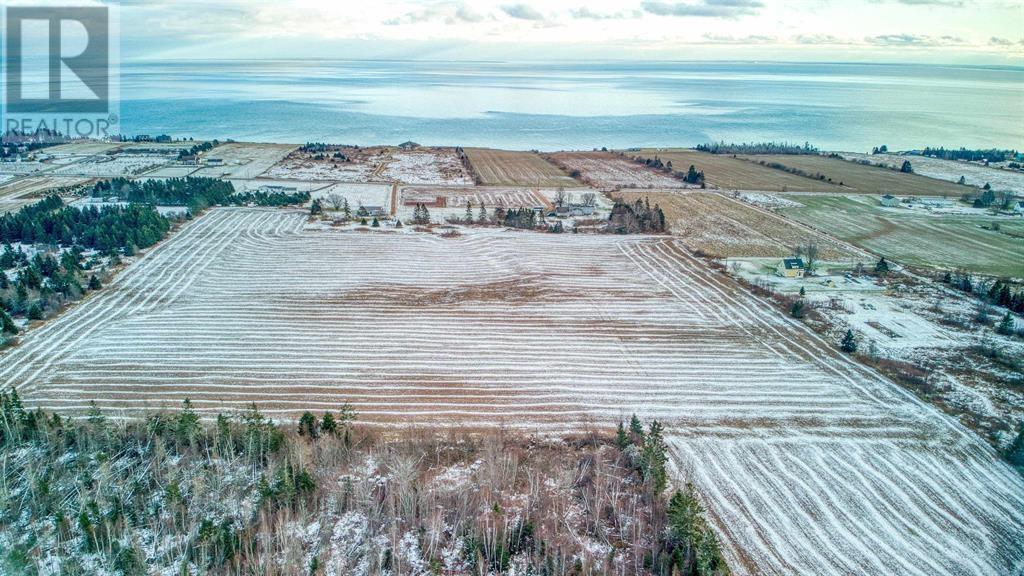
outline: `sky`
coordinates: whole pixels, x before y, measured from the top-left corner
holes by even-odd
[[[483,1],[439,0],[375,0],[371,2],[223,0],[110,0],[119,8],[122,62],[173,59],[416,59],[449,60],[748,60],[874,62],[905,62],[943,64],[1024,65],[1024,0],[532,0]],[[32,1],[6,0],[8,4],[39,4]]]

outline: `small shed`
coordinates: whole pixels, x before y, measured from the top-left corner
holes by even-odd
[[[220,158],[206,158],[204,162],[206,165],[213,166],[220,166],[224,165],[224,160]]]
[[[799,278],[804,276],[805,272],[805,266],[802,258],[796,257],[791,258],[784,258],[777,268],[778,274],[784,277],[791,278]]]
[[[899,204],[899,199],[891,194],[887,194],[882,196],[879,203],[883,206],[892,207],[897,207]]]

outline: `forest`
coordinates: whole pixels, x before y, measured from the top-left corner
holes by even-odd
[[[722,575],[729,574],[697,493],[690,484],[669,489],[662,425],[655,420],[645,427],[635,416],[614,435],[592,432],[562,439],[544,439],[507,433],[383,433],[357,424],[357,415],[346,403],[321,415],[304,413],[297,426],[276,424],[255,407],[205,422],[187,398],[178,411],[155,411],[138,420],[111,420],[95,405],[79,419],[25,408],[14,390],[0,393],[0,451],[7,465],[0,472],[6,490],[0,491],[0,540],[10,544],[0,558],[0,573],[34,573],[43,565],[64,573],[146,574],[156,572],[227,574],[417,574],[421,573],[574,575],[597,574]]]

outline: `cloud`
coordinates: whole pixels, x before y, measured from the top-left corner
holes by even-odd
[[[731,19],[746,15],[755,15],[764,4],[759,0],[700,0],[696,2],[683,2],[671,3],[654,0],[642,1],[641,8],[646,12],[660,16],[726,18]]]
[[[963,0],[897,0],[898,3],[906,5],[917,6],[938,6],[955,7],[959,8],[964,6]]]
[[[761,35],[749,35],[741,37],[737,37],[729,35],[717,35],[706,33],[702,36],[706,43],[717,44],[750,45],[755,44],[769,44],[774,43],[778,40],[774,37]]]
[[[484,20],[484,16],[474,11],[466,5],[460,5],[456,10],[452,18],[453,20],[471,23],[479,22]]]
[[[585,6],[578,9],[570,9],[570,14],[572,18],[577,19],[602,20],[633,18],[639,17],[641,13],[639,11],[606,13],[595,12]]]
[[[389,26],[416,24],[433,21],[442,21],[448,24],[467,23],[473,23],[483,21],[486,17],[474,11],[467,4],[457,3],[445,3],[409,12],[399,17],[384,20],[383,24]]]
[[[517,19],[535,21],[541,21],[545,20],[544,15],[530,5],[519,3],[521,4],[503,5],[501,6],[501,10],[510,17]]]
[[[802,34],[794,37],[793,39],[797,44],[812,45],[825,45],[850,44],[849,40],[845,40],[829,34]]]
[[[989,39],[989,44],[995,46],[1014,46],[1014,41],[1004,38],[994,36]]]
[[[867,43],[878,46],[889,46],[893,47],[902,46],[908,47],[923,46],[954,46],[966,44],[965,40],[960,37],[947,35],[939,37],[934,37],[927,35],[901,34],[887,34],[864,38]]]

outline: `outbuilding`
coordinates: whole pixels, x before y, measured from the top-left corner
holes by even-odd
[[[899,206],[899,199],[891,194],[887,194],[882,196],[879,203],[883,206],[891,207],[895,207]]]

